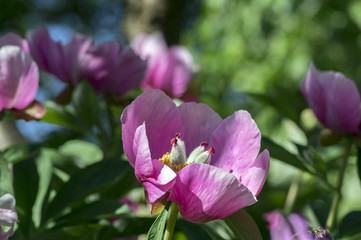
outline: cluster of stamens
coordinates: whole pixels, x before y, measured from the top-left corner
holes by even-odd
[[[208,148],[208,144],[205,142],[203,142],[196,148],[191,152],[188,158],[186,158],[186,154],[184,142],[180,138],[180,133],[176,133],[174,138],[171,139],[172,149],[170,153],[168,152],[158,159],[177,173],[186,166],[193,163],[209,163],[212,152],[214,155],[215,151],[213,147]]]

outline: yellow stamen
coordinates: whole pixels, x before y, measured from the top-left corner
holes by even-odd
[[[189,165],[189,163],[174,165],[171,164],[170,159],[170,153],[168,152],[161,157],[163,158],[159,158],[159,161],[163,162],[164,164],[168,166],[174,171],[177,173],[178,172],[183,168],[188,165]]]

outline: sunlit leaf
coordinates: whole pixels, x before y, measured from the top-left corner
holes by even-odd
[[[148,232],[147,237],[148,240],[162,240],[166,222],[168,214],[168,212],[169,204],[168,206],[164,208],[160,214],[158,215]]]

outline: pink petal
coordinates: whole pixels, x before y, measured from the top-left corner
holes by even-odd
[[[182,119],[184,127],[184,135],[180,136],[184,141],[186,145],[186,150],[187,156],[197,147],[203,142],[209,142],[210,136],[213,131],[219,124],[222,120],[222,118],[208,106],[204,104],[190,103],[184,103],[178,107],[181,114]]]
[[[152,159],[160,159],[166,152],[170,152],[171,146],[170,141],[175,135],[177,132],[183,134],[183,128],[181,118],[178,109],[171,99],[159,90],[147,90],[133,101],[124,111],[121,117],[122,127],[122,135],[124,151],[130,163],[134,168],[135,164],[135,159],[136,157],[133,151],[133,145],[134,135],[137,128],[145,122],[146,130],[149,143],[149,147]]]
[[[302,91],[308,103],[321,123],[328,128],[329,128],[338,133],[353,133],[357,132],[361,119],[361,113],[360,96],[356,87],[353,81],[347,78],[341,73],[331,71],[321,72],[316,69],[313,64],[312,64],[305,80],[302,85]]]
[[[65,62],[63,50],[63,47],[60,42],[57,42],[51,39],[50,35],[46,28],[40,28],[28,32],[26,37],[28,41],[30,49],[31,54],[33,58],[36,62],[38,64],[39,68],[43,70],[53,74],[61,80],[66,82],[68,81],[68,77],[65,71]]]
[[[10,108],[23,109],[33,101],[38,88],[39,74],[37,65],[28,54],[24,52],[17,46],[10,46],[8,45],[0,48],[0,96],[2,105],[0,109],[5,108],[12,109]]]
[[[7,33],[7,34],[0,38],[0,47],[7,45],[19,46],[24,52],[29,53],[30,53],[29,46],[27,41],[21,38],[21,37],[14,33]]]
[[[13,226],[16,221],[18,220],[18,216],[16,212],[14,210],[10,209],[6,209],[0,208],[0,226]]]
[[[252,166],[241,176],[241,183],[245,186],[251,191],[254,196],[258,196],[266,180],[269,168],[270,161],[270,157],[267,149],[260,154],[254,162]]]
[[[177,175],[176,182],[171,190],[168,200],[176,203],[182,216],[187,220],[193,222],[205,222],[217,219],[222,219],[234,213],[243,207],[248,206],[256,202],[256,200],[252,194],[246,187],[239,183],[235,176],[221,169],[205,164],[200,164],[194,163],[182,169]]]
[[[112,85],[111,79],[113,75],[116,70],[116,65],[119,60],[120,49],[121,47],[119,43],[114,41],[115,42],[106,42],[101,44],[97,46],[92,45],[85,51],[80,51],[78,58],[80,67],[82,70],[81,75],[80,73],[81,78],[88,79],[90,83],[91,83],[95,90],[101,92],[106,90],[111,83]]]
[[[294,213],[289,215],[288,219],[296,237],[301,240],[312,240],[314,239],[308,231],[309,227],[307,220],[302,216]]]
[[[135,54],[131,48],[127,47],[123,49],[118,57],[119,59],[116,66],[115,70],[112,74],[110,85],[108,87],[106,91],[110,93],[123,94],[130,90],[140,86],[142,80],[145,74],[147,65],[145,61],[141,60],[139,56]]]
[[[88,70],[88,66],[92,63],[90,63],[93,59],[85,54],[89,51],[93,45],[93,40],[89,37],[79,34],[75,34],[69,43],[64,46],[65,70],[69,78],[71,83],[75,85],[86,77],[86,73],[84,73]]]
[[[222,121],[212,134],[211,138],[210,145],[214,147],[216,153],[212,155],[210,164],[223,169],[234,174],[239,180],[243,176],[254,163],[260,148],[261,134],[256,124],[247,111],[240,110],[236,112]]]
[[[167,50],[167,46],[162,34],[160,32],[156,32],[154,33],[149,35],[143,34],[138,35],[134,40],[132,43],[132,47],[137,54],[143,59],[145,60],[149,59],[151,61],[152,58],[160,53],[166,52]]]
[[[174,171],[164,164],[158,160],[152,160],[150,154],[149,148],[149,144],[146,133],[145,123],[137,128],[134,138],[134,143],[133,148],[136,155],[135,168],[135,174],[139,182],[144,186],[147,193],[148,202],[152,204],[160,200],[167,194],[169,190],[174,184],[176,175]]]
[[[169,76],[171,83],[171,96],[176,97],[180,97],[185,93],[192,78],[194,65],[193,58],[189,51],[185,48],[180,46],[175,46],[170,48],[168,52],[168,56],[169,68],[171,68],[171,76]]]
[[[264,215],[264,218],[269,222],[269,226],[271,238],[271,240],[291,239],[295,239],[293,237],[293,233],[290,226],[289,225],[286,220],[281,214],[281,213],[277,211],[273,211]]]

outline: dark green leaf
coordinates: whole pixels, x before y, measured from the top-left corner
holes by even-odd
[[[268,138],[267,138],[263,136],[261,144],[264,149],[268,149],[270,153],[271,157],[279,160],[285,163],[293,166],[303,171],[305,171],[309,172],[309,171],[304,164],[297,155],[291,153],[281,146],[277,144]]]
[[[88,81],[83,81],[76,85],[76,87],[73,93],[72,100],[76,113],[77,117],[81,120],[80,122],[84,124],[88,127],[90,127],[95,123],[98,116],[99,110],[97,98],[97,94],[89,83]]]
[[[66,226],[71,225],[75,225],[79,224],[93,220],[97,220],[99,218],[104,215],[115,214],[116,210],[122,205],[118,201],[110,200],[101,200],[99,201],[93,202],[89,204],[81,205],[80,207],[73,209],[70,213],[63,216],[55,220],[56,224],[53,229],[55,229]]]
[[[236,237],[237,239],[244,240],[262,240],[262,237],[258,228],[258,227],[252,218],[247,212],[242,209],[241,210],[231,215],[224,219],[226,223],[230,228]]]
[[[0,196],[5,195],[3,194],[9,193],[14,194],[13,191],[12,180],[8,165],[9,165],[2,153],[0,153]]]
[[[357,153],[357,163],[358,173],[360,181],[361,181],[361,148],[358,148]]]
[[[337,239],[342,237],[351,236],[358,234],[360,234],[361,224],[361,211],[354,211],[349,213],[343,218],[339,227],[339,231],[336,237]]]
[[[39,144],[20,143],[15,145],[10,146],[4,150],[3,151],[3,155],[7,161],[7,162],[12,163],[13,163],[26,159],[31,158],[29,157],[34,156],[39,153]]]
[[[168,214],[169,203],[167,205],[157,217],[148,232],[147,237],[148,240],[162,240],[166,222]]]
[[[48,101],[49,102],[45,102],[44,106],[46,109],[46,113],[45,115],[40,121],[46,122],[58,125],[76,130],[80,130],[80,127],[75,124],[75,117],[68,111],[63,107],[59,105],[54,102]]]
[[[187,221],[183,219],[179,219],[181,220],[178,220],[176,226],[176,230],[180,230],[186,235],[188,240],[208,239],[211,240],[232,239],[236,239],[231,235],[233,235],[226,224],[223,221],[219,220],[213,221],[206,223],[192,223]]]
[[[103,160],[103,161],[96,163],[85,168],[80,170],[69,179],[59,191],[52,201],[48,206],[46,210],[45,217],[45,221],[51,218],[56,216],[65,208],[75,201],[95,191],[103,186],[123,177],[124,174],[128,172],[129,164],[120,160]]]
[[[19,227],[23,234],[28,237],[32,236],[34,229],[34,225],[32,220],[33,212],[33,206],[35,202],[37,195],[39,187],[39,176],[36,164],[34,160],[36,158],[31,158],[18,162],[13,165],[14,183],[14,190],[16,202],[16,208],[20,222]]]

